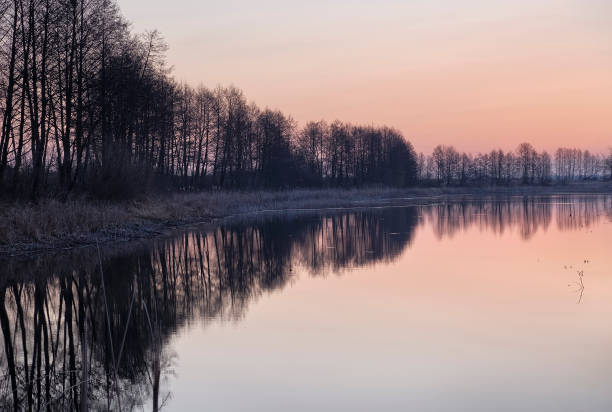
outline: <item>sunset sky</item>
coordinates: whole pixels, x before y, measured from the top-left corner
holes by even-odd
[[[612,145],[612,2],[608,0],[403,0],[309,0],[231,0],[217,1],[195,0],[119,0],[123,13],[137,31],[159,29],[169,45],[168,59],[177,80],[209,86],[234,84],[244,90],[247,97],[261,106],[282,110],[303,124],[309,120],[341,120],[359,123],[395,126],[412,141],[417,151],[429,151],[438,143],[453,144],[460,150],[476,152],[493,148],[513,149],[521,141],[530,141],[539,149],[552,150],[562,144],[602,152]]]

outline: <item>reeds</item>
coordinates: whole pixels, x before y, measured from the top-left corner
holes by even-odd
[[[124,202],[102,202],[83,199],[77,199],[63,202],[53,199],[42,200],[35,204],[14,203],[0,204],[0,255],[27,251],[73,247],[111,241],[148,237],[170,227],[188,223],[205,222],[217,218],[263,211],[341,207],[370,206],[385,204],[391,201],[407,201],[414,198],[424,198],[444,195],[521,194],[584,193],[612,193],[612,184],[601,183],[551,187],[539,187],[527,186],[476,188],[417,188],[401,189],[383,188],[347,189],[305,189],[273,192],[265,191],[237,192],[233,191],[186,193],[153,196],[143,200]]]

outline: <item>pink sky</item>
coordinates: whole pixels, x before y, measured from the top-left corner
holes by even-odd
[[[459,1],[451,0],[312,0],[308,2],[288,0],[232,0],[222,1],[180,0],[118,0],[124,14],[136,30],[159,29],[169,45],[168,59],[177,80],[210,86],[234,84],[244,90],[247,97],[261,106],[280,109],[300,122],[322,119],[395,126],[412,141],[418,151],[429,151],[438,143],[455,145],[458,149],[475,152],[493,148],[514,149],[521,141],[530,141],[539,149],[551,150],[561,145],[577,146],[594,151],[603,151],[612,145],[612,3],[607,0],[502,0],[498,1],[474,0]]]

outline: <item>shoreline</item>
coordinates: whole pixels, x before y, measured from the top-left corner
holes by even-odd
[[[102,244],[117,243],[148,239],[168,234],[178,229],[193,225],[207,225],[218,224],[224,220],[241,216],[253,216],[264,213],[279,213],[389,206],[419,202],[466,197],[501,196],[534,196],[612,194],[612,182],[591,182],[565,185],[535,186],[506,186],[421,188],[303,189],[273,192],[265,191],[243,192],[209,192],[183,193],[153,196],[143,200],[126,202],[100,202],[82,199],[74,200],[63,203],[52,199],[44,200],[36,204],[12,203],[0,205],[0,258],[8,258],[53,251],[70,250]]]

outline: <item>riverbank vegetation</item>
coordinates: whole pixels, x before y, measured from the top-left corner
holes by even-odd
[[[279,212],[297,212],[309,209],[350,208],[419,204],[447,199],[471,199],[486,196],[508,196],[612,193],[612,184],[608,182],[592,182],[578,184],[538,186],[515,185],[511,186],[415,188],[307,189],[284,191],[258,191],[246,192],[226,191],[218,192],[213,195],[205,192],[179,193],[151,196],[137,200],[117,202],[92,202],[86,199],[67,200],[43,199],[36,203],[26,203],[14,202],[0,207],[0,255],[20,254],[35,251],[68,248],[153,237],[179,226],[197,223],[207,223],[218,219],[241,216],[252,217],[258,213]]]

